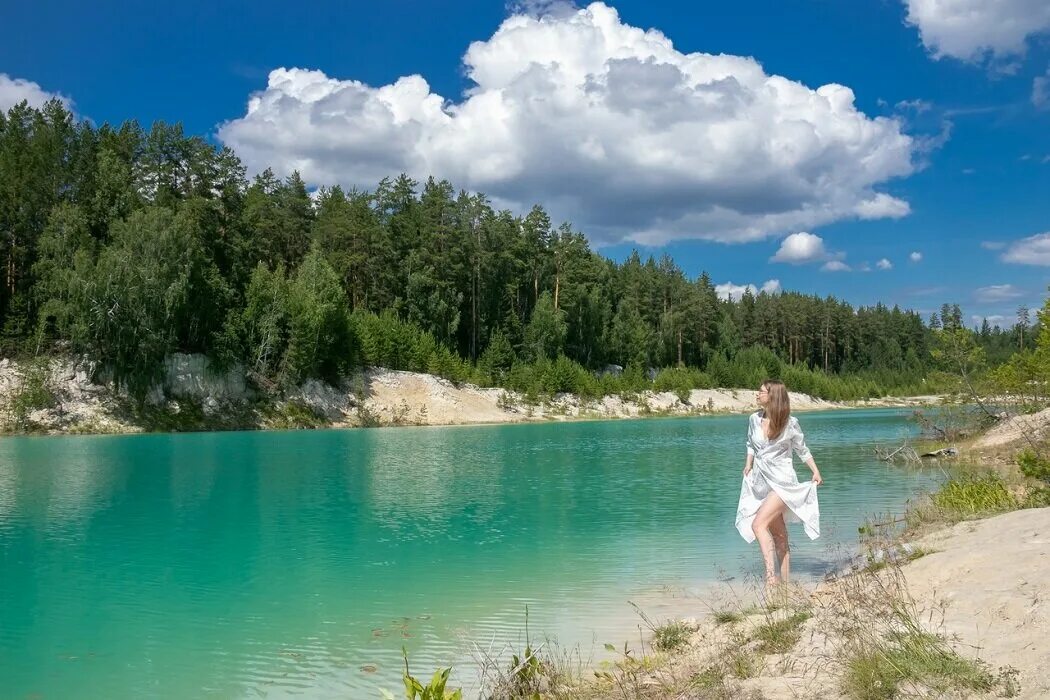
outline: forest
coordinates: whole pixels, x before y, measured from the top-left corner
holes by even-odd
[[[99,126],[77,119],[59,100],[37,109],[21,103],[0,116],[0,355],[74,354],[92,359],[132,395],[143,396],[160,375],[164,358],[176,352],[205,354],[217,369],[240,363],[258,384],[290,387],[311,377],[336,382],[364,366],[427,371],[447,378],[538,393],[564,391],[593,395],[654,386],[667,389],[752,386],[767,376],[782,377],[800,391],[838,399],[897,393],[929,393],[938,371],[937,337],[949,331],[967,335],[993,366],[1004,362],[1037,332],[1023,308],[1010,328],[966,328],[959,305],[948,303],[929,317],[884,304],[856,307],[842,300],[783,291],[720,299],[708,271],[682,269],[670,256],[644,257],[636,252],[620,263],[600,255],[570,222],[553,222],[540,203],[523,215],[495,209],[484,194],[461,191],[445,180],[415,181],[404,174],[381,180],[369,191],[330,186],[311,191],[297,172],[282,178],[269,170],[250,178],[234,152],[160,121],[145,129],[134,122]]]

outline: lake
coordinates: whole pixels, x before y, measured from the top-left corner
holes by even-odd
[[[0,684],[8,698],[275,697],[379,697],[378,686],[401,694],[401,646],[407,649],[414,675],[428,678],[439,665],[453,665],[456,684],[471,682],[472,644],[494,651],[524,647],[526,605],[530,638],[576,650],[583,662],[603,655],[602,644],[638,640],[640,619],[627,601],[634,601],[658,620],[673,614],[705,615],[715,604],[711,588],[747,591],[761,572],[757,545],[746,546],[733,525],[743,462],[747,416],[472,427],[114,436],[0,438]],[[858,524],[868,515],[899,510],[916,490],[934,482],[936,475],[883,464],[872,456],[874,443],[890,444],[917,432],[904,410],[882,409],[797,414],[826,482],[820,491],[823,537],[811,543],[798,525],[791,526],[794,570],[799,577],[817,577],[856,543]]]

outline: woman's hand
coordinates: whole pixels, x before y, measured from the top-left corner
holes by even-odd
[[[752,469],[753,465],[749,463],[750,464],[746,464],[743,470],[743,474],[746,478],[748,476]]]
[[[823,480],[821,475],[818,469],[814,467],[812,470],[812,480],[815,485],[819,486],[823,484]]]

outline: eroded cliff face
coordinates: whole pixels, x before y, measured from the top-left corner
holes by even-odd
[[[89,360],[68,357],[39,359],[29,362],[16,362],[9,359],[0,359],[0,422],[7,431],[92,433],[138,432],[144,429],[134,418],[133,403],[124,391],[117,389],[104,371]],[[164,380],[147,393],[145,406],[158,410],[180,411],[179,402],[193,402],[206,415],[216,415],[232,404],[252,402],[257,396],[239,367],[221,373],[212,370],[204,356],[176,354],[166,360]]]
[[[209,430],[222,429],[473,424],[582,419],[627,418],[654,415],[694,415],[748,412],[755,409],[752,389],[696,389],[684,397],[672,392],[642,392],[629,397],[609,396],[596,400],[583,400],[571,394],[559,394],[531,403],[518,392],[455,383],[427,374],[371,368],[341,381],[335,386],[312,378],[295,387],[256,386],[239,366],[217,371],[203,355],[176,354],[166,360],[163,380],[149,391],[143,404],[137,404],[90,361],[74,358],[50,358],[18,363],[8,359],[0,360],[0,426],[7,432],[82,433],[139,432],[145,430]],[[845,407],[841,404],[794,393],[790,397],[795,410],[814,410]]]

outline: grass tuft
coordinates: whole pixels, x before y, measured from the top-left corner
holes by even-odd
[[[761,659],[754,653],[749,651],[743,646],[735,646],[727,651],[727,655],[725,661],[727,669],[732,676],[741,679],[748,679],[757,677],[760,674],[762,667]]]
[[[719,610],[712,613],[712,617],[718,625],[736,623],[741,621],[745,618],[741,612],[729,610]]]
[[[988,475],[950,480],[932,496],[934,505],[950,518],[960,519],[1010,510],[1017,507],[1016,500],[1006,488],[1001,478],[993,473]]]
[[[989,516],[1013,510],[1021,506],[996,472],[949,479],[938,491],[910,506],[905,514],[906,530],[913,532],[930,525],[949,524],[971,519]]]
[[[679,649],[688,644],[690,636],[690,630],[688,626],[679,621],[671,621],[659,626],[655,627],[653,631],[653,647],[659,651],[674,651]]]
[[[772,654],[780,654],[785,653],[794,647],[801,637],[801,627],[812,615],[807,611],[799,611],[786,618],[779,620],[770,619],[758,626],[755,631],[754,638],[759,642],[758,649],[761,653]]]
[[[964,689],[982,692],[990,691],[998,685],[997,678],[980,662],[963,658],[951,649],[943,639],[924,632],[906,631],[889,635],[885,644],[858,652],[847,660],[843,689],[848,697],[858,700],[889,700],[898,696],[903,685],[912,684],[925,686],[939,693],[955,689]]]

